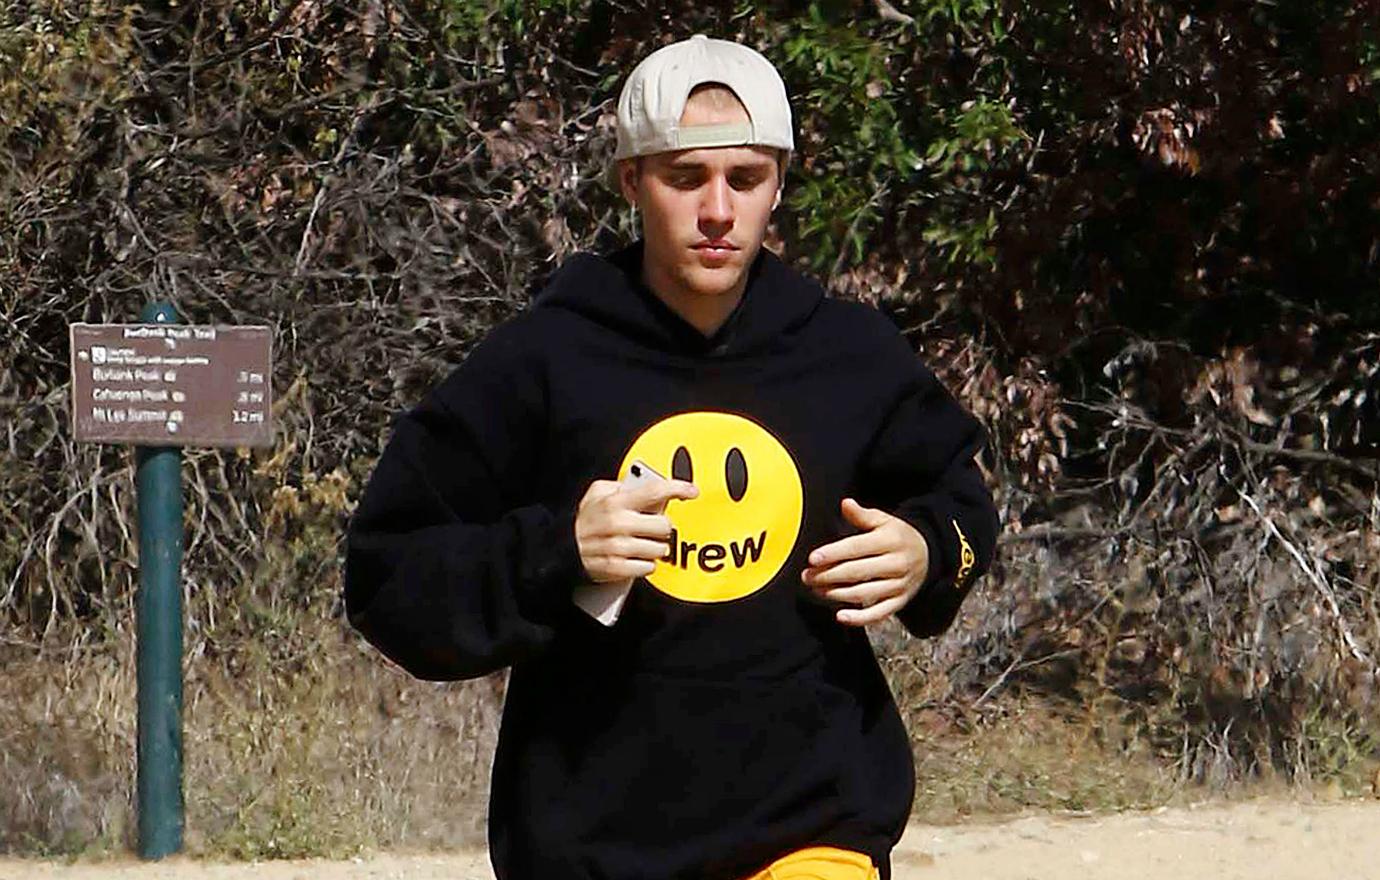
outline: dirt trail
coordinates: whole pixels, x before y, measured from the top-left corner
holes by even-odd
[[[1184,880],[1191,877],[1210,877],[1214,880],[1314,880],[1321,877],[1380,880],[1380,800],[1312,804],[1270,799],[1083,817],[1039,814],[998,822],[975,822],[957,826],[912,825],[894,854],[895,880],[1037,880],[1075,877],[1079,880]],[[491,880],[486,853],[480,850],[439,855],[380,855],[338,862],[314,861],[223,864],[174,859],[150,864],[121,860],[66,865],[58,862],[0,859],[0,880],[105,880],[395,880]]]

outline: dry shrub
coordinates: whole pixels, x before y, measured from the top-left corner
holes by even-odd
[[[1374,239],[1376,3],[1312,3],[1306,28],[1288,4],[1209,14],[1177,4],[1114,3],[1050,13],[1033,4],[932,4],[912,31],[826,3],[807,16],[788,4],[677,4],[655,15],[617,3],[207,3],[11,4],[0,15],[0,659],[0,791],[0,850],[69,850],[127,842],[133,755],[132,627],[137,548],[130,450],[74,445],[67,412],[67,323],[132,321],[147,298],[170,299],[189,322],[273,325],[276,448],[184,452],[188,810],[195,847],[243,855],[350,851],[361,846],[453,842],[475,835],[503,677],[442,688],[403,680],[345,630],[339,604],[340,536],[390,425],[574,248],[606,249],[634,231],[598,174],[612,149],[615,76],[657,44],[699,30],[747,40],[781,61],[800,119],[801,160],[770,242],[798,265],[825,255],[832,292],[885,308],[992,436],[982,460],[1007,529],[995,566],[949,635],[919,644],[884,626],[873,636],[916,735],[926,794],[942,804],[1137,804],[1161,789],[1153,769],[1053,781],[1125,745],[1182,781],[1228,786],[1262,775],[1355,788],[1378,755],[1380,334]],[[1042,712],[1094,733],[1063,751],[1090,759],[1041,764]],[[929,754],[944,743],[970,775],[944,790]],[[1022,744],[998,778],[989,771],[1006,736]]]
[[[369,848],[450,847],[483,842],[486,789],[505,678],[499,677],[445,687],[414,681],[326,619],[302,620],[276,654],[245,638],[231,656],[188,661],[185,684],[184,755],[187,852],[238,858],[343,857]],[[134,846],[135,721],[134,647],[125,637],[96,654],[68,659],[63,665],[35,659],[9,664],[0,695],[9,710],[0,722],[0,780],[17,796],[0,800],[0,851],[58,854],[103,852]]]

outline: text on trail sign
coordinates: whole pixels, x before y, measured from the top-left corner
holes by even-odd
[[[76,324],[70,325],[73,427],[78,441],[165,446],[272,446],[271,327],[259,326],[152,324]]]

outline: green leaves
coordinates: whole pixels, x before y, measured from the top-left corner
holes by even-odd
[[[811,3],[802,19],[785,26],[783,75],[790,81],[811,83],[806,92],[796,100],[803,139],[808,147],[807,177],[786,202],[799,213],[799,231],[816,269],[836,263],[842,250],[847,247],[857,261],[865,254],[869,237],[883,213],[881,194],[895,184],[895,176],[909,174],[918,166],[918,152],[905,141],[897,104],[902,100],[890,73],[887,46],[855,30],[851,21],[820,3]]]
[[[900,26],[879,19],[861,22],[833,3],[811,3],[797,19],[780,22],[782,70],[790,88],[801,132],[804,180],[795,183],[786,203],[798,213],[798,234],[815,270],[841,265],[841,260],[859,261],[871,250],[912,253],[930,244],[946,263],[989,267],[995,259],[991,243],[997,222],[987,174],[1017,160],[1017,146],[1028,141],[1011,103],[1003,98],[1006,71],[992,50],[1007,33],[996,11],[986,0],[952,0],[904,10],[915,19]],[[973,69],[964,82],[946,81],[942,72],[957,64]],[[877,241],[877,233],[890,216],[901,231],[889,241]]]
[[[524,38],[543,19],[564,22],[588,5],[589,0],[443,0],[442,5],[448,15],[448,36],[452,46],[475,40],[486,41],[496,38],[509,37],[515,42]]]
[[[847,247],[854,261],[861,261],[867,249],[868,234],[879,218],[878,203],[886,189],[869,189],[858,181],[840,174],[830,174],[803,181],[790,191],[786,204],[799,215],[798,234],[802,240],[818,242],[819,246],[814,252],[813,261],[816,266],[827,265],[830,260],[837,260],[841,251]]]
[[[976,220],[954,219],[938,215],[933,217],[922,233],[923,240],[939,250],[944,262],[950,265],[968,263],[990,268],[995,263],[996,255],[992,241],[997,229],[996,211],[993,207],[985,216]]]

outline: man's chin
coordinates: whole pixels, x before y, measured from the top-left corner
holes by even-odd
[[[719,267],[691,266],[681,275],[685,290],[698,295],[711,296],[725,295],[732,291],[742,277],[744,267],[734,264],[729,264]]]

